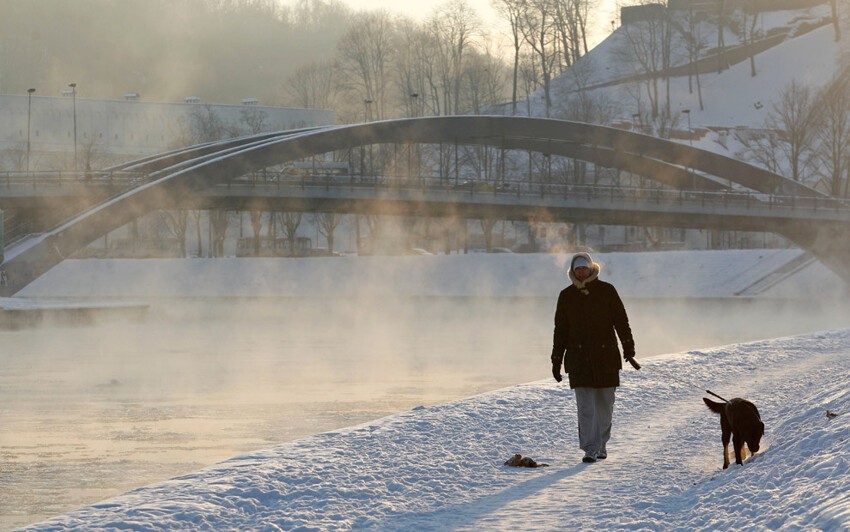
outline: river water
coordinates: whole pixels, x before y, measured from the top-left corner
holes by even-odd
[[[321,301],[310,299],[180,299],[151,301],[146,317],[129,319],[106,315],[86,326],[51,324],[36,328],[0,332],[0,531],[22,526],[158,481],[189,472],[247,451],[370,420],[422,405],[448,401],[519,383],[550,378],[549,356],[555,296],[551,299],[427,298]],[[732,300],[626,300],[640,357],[745,341],[850,326],[850,308],[827,308],[814,303]]]

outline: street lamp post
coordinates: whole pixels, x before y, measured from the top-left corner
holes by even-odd
[[[372,101],[374,100],[366,98],[368,99],[364,99],[364,122],[368,122],[369,121],[370,111],[370,105],[374,102]]]
[[[416,92],[410,92],[411,109],[411,113],[412,117],[417,118],[418,116],[418,108],[417,106],[419,94]],[[411,162],[413,147],[412,143],[408,142],[408,166],[407,173],[409,179],[412,175],[412,162]],[[418,161],[418,152],[417,154],[417,163]],[[418,168],[417,171],[418,174]]]
[[[374,100],[367,98],[364,101],[364,122],[370,121],[371,115],[371,105]],[[372,148],[370,143],[369,148],[369,162],[368,167],[371,172],[372,170]],[[363,159],[365,160],[365,154]]]
[[[27,138],[26,161],[26,172],[29,173],[30,162],[31,140],[31,102],[32,94],[37,90],[34,88],[30,88],[27,90],[28,96],[28,119]]]
[[[691,124],[690,109],[685,109],[681,111],[687,116],[688,124],[688,135],[689,145],[693,146],[692,145],[692,133]],[[696,181],[695,174],[691,165],[689,163],[688,168],[692,176],[692,189],[696,190]]]
[[[75,173],[78,172],[77,155],[77,132],[76,109],[75,99],[76,97],[76,83],[70,83],[69,86],[72,90],[73,119],[73,127],[74,149],[74,169]]]
[[[410,93],[411,103],[411,107],[412,115],[414,118],[418,117],[418,106],[417,106],[419,94],[415,92]]]

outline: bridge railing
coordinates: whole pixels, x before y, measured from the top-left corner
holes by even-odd
[[[108,191],[105,197],[101,196],[101,201],[107,200],[144,183],[147,176],[141,173],[131,172],[106,172],[102,171],[80,172],[51,171],[43,172],[8,172],[0,172],[0,185],[10,189],[21,188],[34,190],[78,186],[102,188]],[[64,202],[61,208],[54,208],[42,214],[38,226],[47,228],[58,226],[97,204],[84,200]],[[5,247],[13,246],[38,232],[30,218],[12,217],[5,222]]]
[[[710,191],[694,189],[675,189],[656,187],[642,187],[627,185],[561,183],[553,182],[537,182],[524,179],[478,180],[459,177],[420,176],[354,175],[287,176],[278,174],[266,176],[257,176],[231,181],[228,185],[248,185],[256,187],[321,187],[327,190],[334,188],[363,188],[453,192],[460,195],[477,195],[486,194],[504,196],[598,200],[607,200],[611,202],[654,202],[658,204],[697,205],[701,207],[712,206],[767,209],[830,211],[850,212],[850,202],[841,198],[776,194],[766,194],[750,191],[730,190]]]
[[[114,171],[105,171],[70,172],[69,171],[51,171],[26,172],[8,171],[0,172],[0,185],[8,188],[29,186],[33,188],[78,185],[104,186],[117,187],[131,187],[142,183],[145,178],[145,174],[136,172]]]

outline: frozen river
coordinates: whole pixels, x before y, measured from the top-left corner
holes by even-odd
[[[393,300],[229,299],[155,300],[145,318],[131,320],[107,317],[87,326],[54,326],[0,332],[0,527],[3,531],[47,518],[152,482],[176,476],[250,450],[381,417],[419,405],[443,402],[522,382],[548,378],[554,296],[550,299],[412,298]],[[757,302],[722,300],[627,300],[640,357],[729,343],[848,326],[848,309],[827,309],[815,304],[797,304],[784,308],[775,301]]]

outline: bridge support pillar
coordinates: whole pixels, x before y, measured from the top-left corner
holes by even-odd
[[[807,250],[831,270],[845,281],[850,288],[850,224],[845,222],[810,222],[788,221],[786,226],[776,231],[795,243],[800,247]]]

